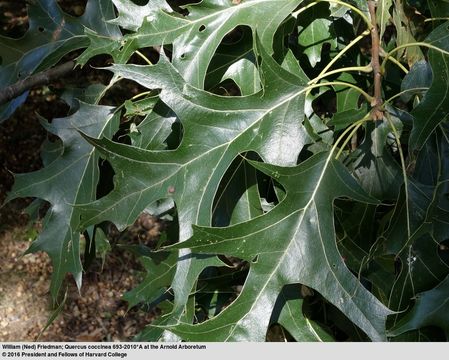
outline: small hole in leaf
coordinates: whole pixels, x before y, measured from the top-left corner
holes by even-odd
[[[39,32],[44,32],[45,30],[45,28],[41,26],[39,26],[38,29]]]
[[[123,51],[124,46],[126,45],[127,41],[128,40],[124,39],[120,41],[120,45],[121,45],[119,49],[119,51]]]
[[[183,60],[186,58],[186,54],[184,53],[180,55],[180,59]]]
[[[259,255],[258,257],[258,255],[252,259],[251,262],[254,264],[258,262]]]
[[[201,25],[199,29],[199,32],[203,32],[206,28],[206,26],[205,25]]]

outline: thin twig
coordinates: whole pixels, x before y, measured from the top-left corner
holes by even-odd
[[[371,64],[373,68],[374,78],[374,95],[373,100],[371,103],[372,109],[371,114],[373,120],[382,120],[384,116],[381,106],[382,106],[382,94],[381,90],[382,76],[380,61],[380,41],[377,24],[376,15],[376,3],[371,0],[368,1],[368,6],[370,14],[372,26],[371,31],[372,44],[371,49]]]
[[[30,76],[4,88],[0,90],[0,106],[15,98],[34,87],[48,84],[54,80],[72,71],[75,66],[75,61],[69,61],[67,62],[31,76]]]

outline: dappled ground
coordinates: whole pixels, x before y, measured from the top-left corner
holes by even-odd
[[[112,249],[104,261],[97,258],[83,276],[83,285],[80,293],[69,275],[66,280],[67,298],[62,312],[41,336],[40,341],[106,341],[129,340],[154,318],[155,313],[146,313],[137,309],[128,310],[126,302],[120,300],[123,293],[137,285],[142,278],[142,268],[133,256],[119,249],[117,242],[150,242],[158,239],[160,223],[153,218],[144,214],[125,235],[112,230],[110,238]],[[50,300],[49,289],[52,268],[48,257],[44,252],[22,256],[40,229],[40,222],[29,224],[29,218],[23,211],[32,199],[17,199],[0,208],[0,341],[34,341],[44,328],[53,311]],[[83,86],[88,83],[106,82],[110,75],[87,66],[73,73],[48,87],[33,90],[25,103],[13,116],[0,126],[0,204],[2,204],[14,181],[13,174],[34,171],[43,166],[39,155],[41,145],[47,135],[39,123],[36,113],[48,119],[66,116],[68,106],[54,94],[66,86]],[[11,1],[0,0],[0,34],[18,37],[27,29],[26,2],[21,0]],[[83,11],[86,0],[59,0],[59,4],[72,15],[80,15]],[[104,59],[99,59],[98,67],[104,65]],[[126,94],[132,93],[134,89],[127,89]],[[41,217],[46,211],[41,211]]]
[[[47,297],[49,286],[49,278],[50,268],[47,257],[42,254],[31,255],[20,259],[21,254],[27,249],[28,242],[24,240],[27,234],[23,229],[18,228],[3,233],[0,239],[0,261],[1,265],[0,282],[0,340],[4,341],[25,340],[33,340],[46,323],[49,315],[49,306]]]
[[[127,303],[120,300],[122,294],[136,285],[141,277],[141,268],[132,256],[113,246],[113,251],[106,258],[104,264],[98,258],[83,278],[81,294],[68,276],[67,283],[67,299],[62,313],[40,337],[40,341],[122,341],[129,340],[154,318],[155,314],[133,309],[127,312]],[[52,313],[49,292],[51,268],[48,256],[43,253],[32,254],[21,256],[28,247],[31,239],[36,235],[37,227],[17,226],[1,233],[0,241],[0,341],[34,341],[40,334]],[[158,233],[158,225],[149,216],[144,216],[145,222],[154,224],[150,230],[141,228],[141,218],[132,229],[131,236],[145,231],[147,236]]]

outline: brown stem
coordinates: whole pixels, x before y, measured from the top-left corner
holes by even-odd
[[[368,0],[368,6],[371,19],[372,26],[371,33],[372,44],[371,49],[371,64],[373,68],[374,80],[374,95],[373,100],[371,103],[372,108],[371,115],[373,120],[382,120],[384,116],[383,114],[382,105],[383,102],[382,97],[381,85],[382,81],[382,77],[380,61],[380,41],[377,24],[376,15],[376,5],[374,1]]]
[[[4,88],[0,90],[0,106],[15,98],[33,87],[45,85],[49,83],[55,79],[60,77],[73,70],[75,63],[74,61],[70,61],[44,71],[28,77]]]

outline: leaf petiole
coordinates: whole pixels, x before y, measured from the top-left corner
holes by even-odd
[[[386,61],[389,60],[392,55],[402,49],[407,48],[413,46],[419,46],[426,47],[430,49],[432,49],[444,54],[449,55],[449,51],[447,51],[438,47],[425,42],[412,42],[414,43],[409,43],[398,46],[387,53],[384,60],[382,64],[382,68],[386,67],[385,66]]]
[[[338,159],[349,141],[357,131],[363,123],[369,120],[370,118],[370,113],[367,113],[362,119],[357,121],[352,124],[339,136],[332,149],[332,152],[334,152],[343,138],[347,137],[346,138],[339,150],[335,158]],[[348,137],[346,135],[349,133]]]
[[[369,73],[373,71],[371,64],[364,66],[362,66],[348,67],[336,69],[319,75],[315,78],[309,81],[308,83],[309,85],[317,83],[321,79],[334,74],[344,72],[348,72],[352,71]]]
[[[307,95],[310,91],[310,90],[324,86],[328,86],[337,85],[346,86],[354,89],[357,90],[360,94],[364,96],[366,100],[367,100],[370,104],[373,99],[374,98],[359,87],[353,84],[345,82],[339,81],[331,81],[333,82],[329,82],[317,84],[312,84],[308,86],[300,92],[307,91]]]
[[[449,20],[449,17],[437,17],[433,18],[428,18],[424,20],[424,22],[439,21],[445,21]]]
[[[138,50],[136,50],[135,53],[143,59],[147,64],[152,65],[153,65],[151,61],[142,53]]]
[[[409,72],[409,70],[399,61],[393,57],[388,57],[384,60],[386,60],[390,61],[396,65],[406,74],[410,73]],[[386,61],[384,61],[381,66],[381,69],[382,73],[385,73],[385,67]],[[385,57],[386,56],[384,52],[382,50],[381,52],[381,56]]]
[[[404,180],[405,202],[406,210],[407,236],[407,240],[405,244],[396,255],[397,257],[406,247],[411,237],[410,211],[409,206],[409,194],[406,167],[404,154],[403,152],[399,134],[388,112],[386,111],[385,116],[392,130],[397,144],[400,157],[402,171]]]
[[[127,100],[131,101],[144,97],[151,94],[154,91],[150,90],[138,94]],[[124,101],[121,105],[116,108],[116,112],[120,110],[125,106],[125,102]]]
[[[396,94],[385,101],[385,103],[391,103],[391,101],[399,97],[408,92],[424,90],[428,90],[430,88],[426,87],[416,87],[418,88],[413,88],[407,89]]]

